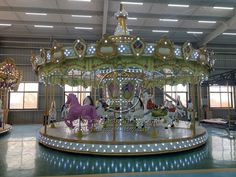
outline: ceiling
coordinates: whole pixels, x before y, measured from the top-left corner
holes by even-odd
[[[116,20],[113,15],[119,8],[120,0],[91,0],[91,2],[79,2],[67,0],[0,0],[0,24],[13,24],[10,26],[0,26],[0,37],[4,38],[6,37],[43,38],[66,39],[75,39],[79,36],[86,40],[95,41],[101,37],[103,33],[113,34],[116,24]],[[206,44],[214,48],[223,48],[236,49],[236,36],[226,35],[222,35],[223,32],[236,32],[236,8],[232,10],[217,10],[213,8],[215,6],[236,7],[236,1],[234,0],[145,0],[126,0],[130,2],[143,2],[143,5],[124,5],[127,12],[129,13],[129,17],[134,17],[138,19],[134,20],[127,20],[128,28],[133,30],[130,34],[142,36],[146,41],[153,42],[159,39],[165,33],[155,33],[151,30],[167,30],[170,32],[166,35],[176,43],[181,43],[188,40],[198,47]],[[168,7],[169,3],[176,4],[189,4],[188,8],[180,7]],[[171,22],[159,21],[163,18],[174,19],[178,19],[178,22]],[[33,25],[49,25],[54,28],[37,28]],[[26,15],[25,12],[32,13],[47,13],[43,16],[33,15]],[[88,15],[93,17],[88,18],[82,17],[72,17],[72,15]],[[192,31],[203,32],[203,34],[188,34],[187,31]],[[89,27],[93,30],[76,29],[73,27]],[[197,21],[217,21],[214,23],[200,23]]]

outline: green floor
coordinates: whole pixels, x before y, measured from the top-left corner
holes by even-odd
[[[48,149],[38,144],[36,138],[40,125],[18,125],[13,127],[12,132],[0,137],[0,176],[13,177],[22,176],[37,176],[72,175],[100,173],[146,172],[180,170],[223,168],[236,168],[236,133],[232,131],[230,135],[224,130],[216,128],[207,128],[209,133],[209,140],[206,146],[187,152],[166,155],[139,157],[111,157],[89,156],[64,153]],[[236,176],[234,172],[230,172],[225,176]],[[145,175],[145,177],[153,176],[155,175]],[[213,172],[210,176],[214,176]],[[222,173],[217,173],[215,174],[219,175]],[[164,175],[159,177],[166,177]],[[202,175],[206,176],[207,174]]]

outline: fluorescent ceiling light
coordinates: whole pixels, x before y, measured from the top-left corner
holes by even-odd
[[[177,22],[179,20],[177,19],[158,19],[161,21],[173,22]]]
[[[83,2],[91,2],[91,0],[67,0],[70,1]]]
[[[24,14],[28,15],[32,15],[45,16],[48,14],[46,13],[35,13],[27,12]]]
[[[163,33],[168,33],[170,31],[166,30],[152,30],[152,32]]]
[[[53,26],[47,25],[34,25],[34,27],[39,28],[53,28]]]
[[[121,4],[132,5],[143,5],[143,3],[141,2],[130,2],[122,1]]]
[[[212,8],[216,9],[225,10],[233,10],[235,8],[233,7],[225,7],[215,6]]]
[[[94,28],[90,27],[73,27],[76,29],[88,30],[92,30]]]
[[[191,31],[187,31],[188,34],[203,34],[203,32]]]
[[[128,29],[129,32],[132,32],[134,30],[132,29]]]
[[[197,21],[200,23],[216,23],[216,21]]]
[[[12,26],[12,24],[0,24],[0,26]]]
[[[236,33],[221,33],[224,35],[236,35]]]
[[[137,20],[137,18],[135,17],[128,17],[128,20]]]
[[[72,15],[70,16],[75,17],[88,18],[92,18],[92,16],[90,15]]]
[[[168,4],[169,7],[189,7],[189,5],[179,4]]]

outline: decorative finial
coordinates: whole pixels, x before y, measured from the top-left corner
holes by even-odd
[[[129,34],[126,24],[126,20],[128,16],[128,14],[125,10],[122,3],[121,5],[120,3],[120,9],[119,11],[115,13],[116,19],[117,17],[118,22],[117,26],[115,30],[115,35],[129,35]]]

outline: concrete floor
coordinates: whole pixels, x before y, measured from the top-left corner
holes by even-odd
[[[48,149],[38,144],[36,140],[36,137],[41,125],[16,125],[11,132],[0,137],[0,176],[10,177],[41,176],[70,175],[112,173],[145,172],[164,171],[192,169],[232,168],[236,168],[236,133],[234,132],[229,135],[225,130],[216,128],[208,127],[207,128],[209,135],[209,139],[207,145],[194,150],[182,153],[155,156],[137,157],[109,157],[93,156],[64,153]]]

